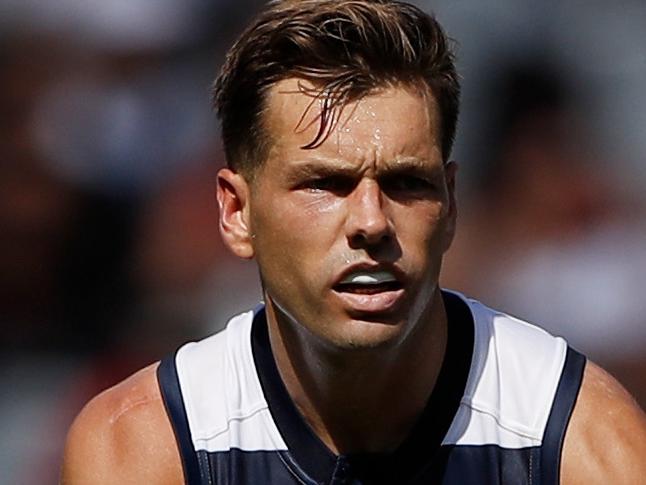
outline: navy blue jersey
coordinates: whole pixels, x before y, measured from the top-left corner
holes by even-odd
[[[449,323],[447,350],[433,393],[412,432],[394,452],[336,455],[322,443],[300,415],[285,388],[272,355],[263,306],[233,318],[222,332],[196,343],[185,344],[175,355],[163,360],[158,369],[158,382],[178,442],[187,485],[332,484],[417,484],[472,485],[500,484],[521,485],[558,484],[562,442],[582,379],[585,357],[568,347],[565,341],[529,324],[490,309],[475,301],[445,290],[444,295]]]

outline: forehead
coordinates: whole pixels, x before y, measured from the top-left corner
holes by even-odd
[[[332,130],[319,146],[311,150],[302,148],[314,140],[321,127],[320,119],[323,100],[315,96],[319,89],[306,81],[292,78],[279,82],[271,88],[268,94],[265,116],[265,121],[271,144],[270,157],[278,155],[283,159],[291,157],[327,156],[349,160],[357,159],[363,161],[367,158],[384,159],[412,156],[428,159],[441,158],[439,115],[439,110],[434,97],[428,89],[404,85],[386,86],[378,89],[335,110],[334,116],[338,118]]]

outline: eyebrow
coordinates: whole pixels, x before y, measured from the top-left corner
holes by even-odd
[[[356,174],[356,165],[344,161],[339,159],[308,159],[294,165],[287,175],[291,179],[305,178],[313,176],[344,175],[350,176]]]
[[[347,162],[341,159],[329,158],[324,158],[320,159],[314,158],[312,159],[306,159],[291,168],[287,176],[289,180],[299,180],[303,178],[314,177],[339,176],[356,176],[357,170],[357,164]],[[403,157],[390,160],[384,163],[379,164],[376,176],[379,177],[396,175],[400,173],[413,173],[431,176],[441,172],[443,166],[441,163],[435,164],[431,164],[427,160],[417,157]]]
[[[387,174],[385,175],[407,172],[429,174],[434,174],[442,171],[443,164],[439,163],[432,163],[425,159],[414,157],[401,157],[388,162],[377,172],[380,174]]]

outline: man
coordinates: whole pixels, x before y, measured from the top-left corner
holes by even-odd
[[[456,166],[449,158],[457,118],[459,86],[445,35],[434,20],[409,4],[372,0],[285,0],[271,3],[231,50],[215,88],[215,101],[221,118],[228,165],[217,174],[220,232],[228,248],[241,258],[257,260],[264,293],[264,304],[231,320],[224,331],[201,342],[184,346],[172,357],[143,370],[89,402],[70,430],[62,479],[63,484],[343,484],[468,484],[646,483],[646,417],[616,381],[566,345],[563,340],[438,286],[442,256],[451,244],[457,215],[454,194]]]

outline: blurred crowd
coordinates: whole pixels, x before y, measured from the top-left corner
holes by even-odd
[[[213,176],[224,161],[209,97],[210,85],[230,43],[261,2],[257,0],[0,0],[0,387],[0,484],[56,484],[65,431],[86,399],[187,341],[218,330],[229,315],[254,305],[261,297],[255,267],[229,257],[219,240]],[[415,1],[435,13],[458,44],[459,67],[463,77],[464,99],[455,157],[459,164],[460,217],[458,235],[443,272],[443,284],[548,328],[611,370],[646,407],[646,299],[640,294],[646,285],[646,101],[642,88],[646,83],[646,5],[641,2],[560,2],[498,1],[495,7],[475,0]]]

